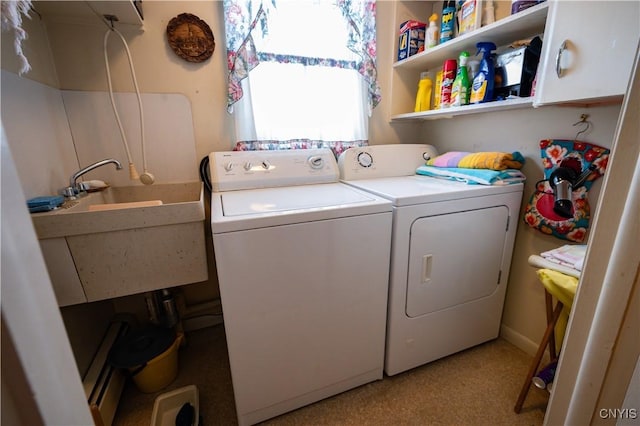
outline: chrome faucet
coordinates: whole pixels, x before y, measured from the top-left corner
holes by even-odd
[[[118,160],[112,159],[105,159],[89,165],[81,169],[73,174],[70,178],[69,186],[62,190],[62,194],[68,197],[74,197],[80,193],[85,192],[85,188],[80,184],[77,183],[77,179],[90,171],[107,164],[111,163],[115,164],[116,169],[118,170],[122,169],[122,165]]]

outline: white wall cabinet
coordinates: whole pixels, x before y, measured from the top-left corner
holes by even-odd
[[[550,1],[548,16],[534,102],[534,106],[563,103],[572,103],[583,104],[622,99],[627,87],[634,59],[640,32],[640,1],[605,1],[582,2]]]

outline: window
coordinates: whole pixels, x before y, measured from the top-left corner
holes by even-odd
[[[266,2],[254,0],[226,0],[224,4],[229,66],[229,88],[228,105],[236,120],[237,149],[283,149],[328,146],[337,153],[353,145],[366,145],[368,134],[368,116],[380,99],[375,72],[375,1],[282,0]]]

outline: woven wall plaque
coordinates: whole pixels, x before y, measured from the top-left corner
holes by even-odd
[[[195,15],[187,13],[183,13],[171,19],[167,26],[167,34],[169,45],[176,54],[183,59],[189,62],[203,62],[211,57],[215,48],[215,42],[213,34],[208,24]]]

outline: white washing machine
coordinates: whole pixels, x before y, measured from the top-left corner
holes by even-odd
[[[287,151],[213,152],[209,157],[212,185],[211,224],[237,414],[240,425],[253,424],[383,377],[383,370],[392,212],[390,201],[339,182],[337,162],[331,150],[293,150]]]
[[[343,182],[390,200],[393,204],[393,224],[385,362],[385,373],[393,375],[495,338],[499,331],[523,188],[523,183],[504,186],[468,185],[464,183],[416,175],[414,170],[425,163],[425,158],[437,155],[436,149],[428,145],[382,145],[348,149],[338,159]]]

